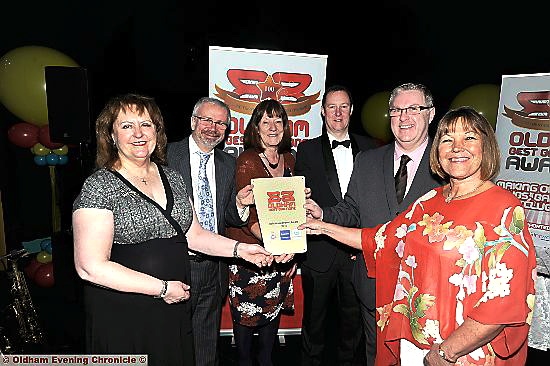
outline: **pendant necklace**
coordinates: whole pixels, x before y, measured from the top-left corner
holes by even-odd
[[[132,174],[123,166],[122,168],[126,173],[135,179],[139,180],[142,183],[146,185],[147,185],[147,179],[144,179],[150,174],[148,173],[142,177],[136,176]]]
[[[265,154],[265,152],[262,152],[263,157],[265,158],[268,163],[269,167],[274,170],[278,167],[280,159],[280,154],[276,164],[273,164],[271,163]]]
[[[448,203],[455,199],[457,199],[473,193],[475,192],[484,185],[486,181],[481,181],[481,183],[477,185],[474,189],[468,192],[455,196],[451,197],[451,186],[449,183],[449,192],[446,198],[445,199],[445,203]]]

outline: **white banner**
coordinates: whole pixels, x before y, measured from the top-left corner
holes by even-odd
[[[327,55],[319,55],[248,49],[209,46],[209,95],[222,100],[231,108],[231,127],[225,142],[225,151],[237,157],[243,150],[243,134],[255,106],[261,101],[269,98],[278,100],[285,106],[290,122],[293,151],[300,141],[320,136],[322,130],[321,103],[325,83]]]
[[[496,180],[496,184],[513,192],[522,202],[526,210],[526,218],[536,247],[550,247],[550,74],[540,74],[503,76],[502,80],[501,93],[496,128],[496,132],[502,156],[500,173]]]

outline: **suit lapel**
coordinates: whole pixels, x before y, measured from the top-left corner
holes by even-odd
[[[179,159],[178,164],[180,164],[181,169],[179,169],[185,182],[187,186],[188,194],[193,201],[193,189],[191,173],[190,162],[189,137],[189,138],[182,140],[183,146],[183,157]]]
[[[417,173],[413,179],[410,189],[406,196],[409,196],[417,198],[426,193],[427,189],[429,185],[429,181],[433,179],[430,173],[429,161],[429,157],[432,144],[430,140],[422,157],[421,161],[418,166]],[[409,205],[413,200],[407,200],[405,196],[404,202],[407,201]]]
[[[361,151],[356,141],[356,140],[352,134],[349,134],[350,139],[351,143],[352,152],[353,156],[353,161],[355,161],[356,155]]]
[[[394,213],[398,210],[398,206],[396,193],[395,189],[394,168],[394,161],[393,157],[394,155],[395,147],[392,142],[391,147],[387,149],[385,154],[383,158],[384,176],[384,181],[385,191],[390,208],[390,212]]]
[[[226,190],[228,186],[227,181],[229,179],[227,170],[225,165],[222,161],[221,155],[216,153],[215,148],[214,150],[215,177],[216,197],[216,205],[217,221],[218,223],[223,222],[220,217],[226,212],[220,207],[223,207],[223,199]]]
[[[328,184],[334,196],[340,201],[342,200],[341,190],[340,187],[336,168],[332,151],[326,131],[323,131],[320,141],[321,145],[322,154],[324,162],[325,173],[327,177]]]

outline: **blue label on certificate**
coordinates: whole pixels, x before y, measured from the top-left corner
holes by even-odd
[[[290,234],[290,230],[281,230],[280,233],[280,239],[283,240],[290,240],[291,238]]]

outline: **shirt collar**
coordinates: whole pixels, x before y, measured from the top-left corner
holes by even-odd
[[[192,136],[189,136],[189,147],[190,155],[192,156],[197,152],[199,152],[211,155],[211,156],[214,154],[214,150],[216,149],[212,149],[209,153],[206,153],[199,148]]]
[[[332,135],[327,131],[327,133],[329,140],[329,142],[331,145],[333,140],[340,141],[342,141],[350,139],[349,135],[349,131],[348,134],[347,132],[345,138],[341,139],[343,140],[338,140]]]
[[[407,152],[400,147],[397,143],[394,143],[395,148],[394,155],[394,161],[396,161],[400,160],[401,156],[404,154],[408,155],[411,159],[412,161],[416,162],[420,161],[428,144],[428,138],[426,138],[425,141],[414,150],[409,152]]]

